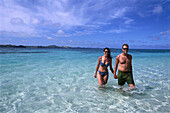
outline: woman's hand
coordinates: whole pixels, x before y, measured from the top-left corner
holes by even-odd
[[[96,79],[96,72],[94,76]]]
[[[118,76],[114,75],[114,78],[117,79],[117,77]]]

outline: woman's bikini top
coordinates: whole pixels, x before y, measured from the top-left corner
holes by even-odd
[[[103,67],[108,67],[110,64],[110,60],[108,64],[104,64],[102,61],[102,57],[100,63],[100,65]]]

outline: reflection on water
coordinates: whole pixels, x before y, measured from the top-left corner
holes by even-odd
[[[25,49],[21,50],[14,49],[16,50],[1,50],[1,52],[7,52],[6,54],[0,54],[0,112],[9,112],[13,113],[18,112],[51,112],[96,112],[116,112],[120,113],[125,112],[137,112],[141,113],[146,112],[152,113],[159,112],[165,113],[166,112],[170,112],[169,105],[169,100],[170,86],[169,81],[170,77],[168,72],[170,67],[169,57],[170,53],[157,52],[156,57],[149,56],[154,53],[143,52],[136,52],[130,51],[133,55],[133,73],[136,86],[135,90],[129,90],[127,83],[123,87],[117,86],[117,79],[115,80],[112,73],[110,72],[108,83],[103,87],[98,87],[98,83],[96,78],[94,78],[94,73],[96,66],[98,57],[102,55],[102,49],[32,49]],[[112,55],[115,56],[120,53],[120,49],[114,51]],[[8,52],[14,52],[16,54],[8,54]],[[114,57],[113,59],[113,67],[115,63]]]

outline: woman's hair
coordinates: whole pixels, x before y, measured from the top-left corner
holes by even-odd
[[[104,52],[107,48],[108,52],[108,58],[112,59],[110,51],[110,49],[106,47],[106,48],[103,49]]]

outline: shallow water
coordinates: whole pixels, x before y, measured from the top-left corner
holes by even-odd
[[[109,77],[108,84],[101,88],[98,87],[98,83],[96,78],[94,78],[94,74],[98,57],[103,55],[102,49],[43,49],[1,48],[0,51],[0,112],[5,113],[7,112],[12,113],[30,113],[34,112],[38,113],[57,112],[70,112],[77,113],[75,112],[84,113],[91,112],[95,113],[110,112],[140,112],[138,113],[148,112],[152,113],[159,112],[165,113],[166,112],[170,112],[170,75],[170,63],[169,58],[170,54],[170,50],[130,50],[129,52],[133,57],[133,62],[134,78],[136,86],[135,90],[130,91],[127,84],[121,89],[117,84],[117,80],[113,78],[113,74],[109,72],[110,76]],[[122,52],[120,50],[112,49],[113,63],[113,68],[115,63],[115,57]]]

